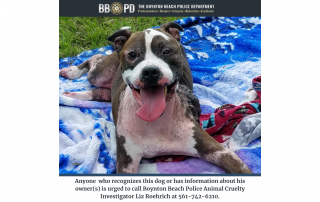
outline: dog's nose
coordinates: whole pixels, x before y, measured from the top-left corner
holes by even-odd
[[[147,66],[149,67],[145,67],[142,72],[142,75],[147,81],[156,80],[158,79],[160,75],[160,71],[158,67],[156,66]]]

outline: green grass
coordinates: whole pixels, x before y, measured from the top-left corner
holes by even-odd
[[[130,26],[133,32],[140,31],[152,27],[161,25],[167,22],[174,21],[183,17],[59,17],[59,58],[62,58],[76,55],[84,51],[106,46],[111,44],[107,39],[114,31],[124,26]]]

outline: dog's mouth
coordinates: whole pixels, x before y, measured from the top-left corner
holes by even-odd
[[[150,122],[151,122],[159,118],[164,112],[166,108],[166,103],[170,101],[173,96],[175,92],[175,89],[178,83],[178,80],[175,80],[172,84],[168,85],[162,85],[164,86],[157,85],[148,87],[140,88],[141,89],[134,88],[134,86],[130,84],[129,85],[132,91],[132,93],[136,101],[140,108],[136,111],[136,115],[143,120]]]

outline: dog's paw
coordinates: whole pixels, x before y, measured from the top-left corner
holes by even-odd
[[[67,97],[73,98],[86,101],[92,100],[92,93],[91,91],[77,92],[69,92],[67,91],[62,94],[63,95]]]
[[[67,76],[67,72],[66,74],[67,70],[66,69],[68,68],[62,68],[64,69],[59,70],[59,75],[65,78],[69,78]]]
[[[72,79],[70,80],[76,79],[80,77],[87,72],[86,69],[81,70],[76,66],[69,66],[71,67],[64,68],[59,71],[59,75],[67,79]]]

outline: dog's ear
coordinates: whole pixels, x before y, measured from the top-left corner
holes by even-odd
[[[180,35],[179,31],[183,31],[183,28],[178,24],[174,22],[169,22],[165,24],[160,27],[159,29],[168,33],[174,37],[177,41],[180,41]]]
[[[132,33],[129,29],[131,28],[129,27],[124,27],[120,29],[115,31],[108,39],[110,41],[114,43],[114,49],[119,53],[122,49],[127,40],[129,39]]]

